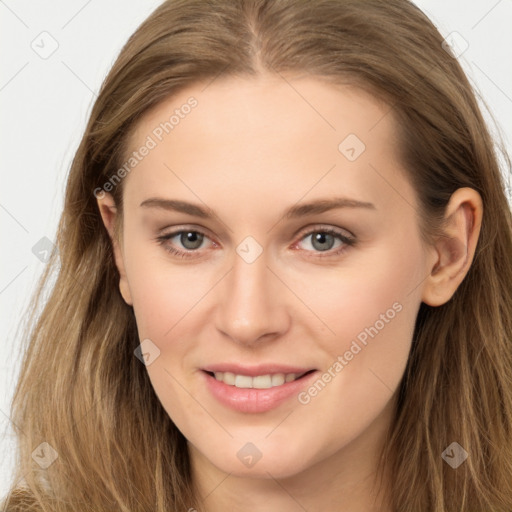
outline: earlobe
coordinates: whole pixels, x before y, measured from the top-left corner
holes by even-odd
[[[116,266],[120,275],[119,289],[123,298],[128,305],[133,305],[125,269],[124,260],[118,237],[115,235],[115,226],[117,218],[117,209],[115,202],[110,194],[105,193],[101,198],[97,196],[98,207],[104,224],[110,237]]]
[[[431,306],[439,306],[449,301],[467,274],[473,261],[481,226],[483,207],[481,198],[477,191],[468,187],[459,189],[453,193],[446,208],[444,233],[435,242],[434,258],[429,261],[429,275],[424,283],[422,301]]]

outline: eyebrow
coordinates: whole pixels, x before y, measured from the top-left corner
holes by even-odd
[[[332,209],[345,208],[362,208],[376,210],[375,205],[371,203],[342,197],[333,197],[335,198],[321,199],[307,203],[297,204],[287,209],[284,213],[283,219],[293,219],[309,215],[323,213]],[[139,205],[144,208],[156,208],[179,212],[206,219],[216,217],[215,212],[210,208],[180,200],[176,200],[154,197],[145,200]]]

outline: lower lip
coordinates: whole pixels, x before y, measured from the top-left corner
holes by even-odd
[[[295,395],[295,396],[316,377],[317,370],[297,380],[278,386],[266,389],[244,388],[239,388],[217,380],[212,376],[204,371],[201,371],[206,381],[206,385],[215,398],[225,405],[240,412],[249,413],[259,413],[268,411],[277,407],[290,398]]]

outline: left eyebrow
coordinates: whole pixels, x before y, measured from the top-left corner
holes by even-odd
[[[353,199],[341,197],[334,197],[336,198],[325,199],[321,199],[307,203],[299,204],[292,207],[285,211],[284,216],[285,219],[291,219],[309,215],[322,213],[333,209],[344,208],[363,208],[377,210],[374,204]]]
[[[284,213],[283,218],[288,219],[292,219],[310,215],[322,213],[333,209],[342,208],[363,208],[376,210],[375,204],[342,197],[336,197],[334,198],[316,200],[308,203],[298,204],[287,209]],[[159,198],[155,197],[144,200],[140,205],[140,207],[165,209],[171,211],[175,211],[206,219],[216,217],[215,212],[210,208],[184,201]]]

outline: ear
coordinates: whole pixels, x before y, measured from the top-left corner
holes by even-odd
[[[115,235],[114,229],[117,218],[117,208],[111,195],[107,193],[98,194],[97,199],[98,206],[102,219],[111,239],[116,266],[120,275],[120,281],[119,286],[121,294],[126,303],[133,306],[131,295],[125,270],[124,259],[119,239]]]
[[[422,301],[431,306],[439,306],[449,301],[468,272],[474,257],[481,226],[483,211],[482,199],[479,193],[474,189],[465,187],[455,191],[452,195],[445,211],[445,223],[444,234],[436,240],[432,258],[429,263],[430,274],[424,283]]]

